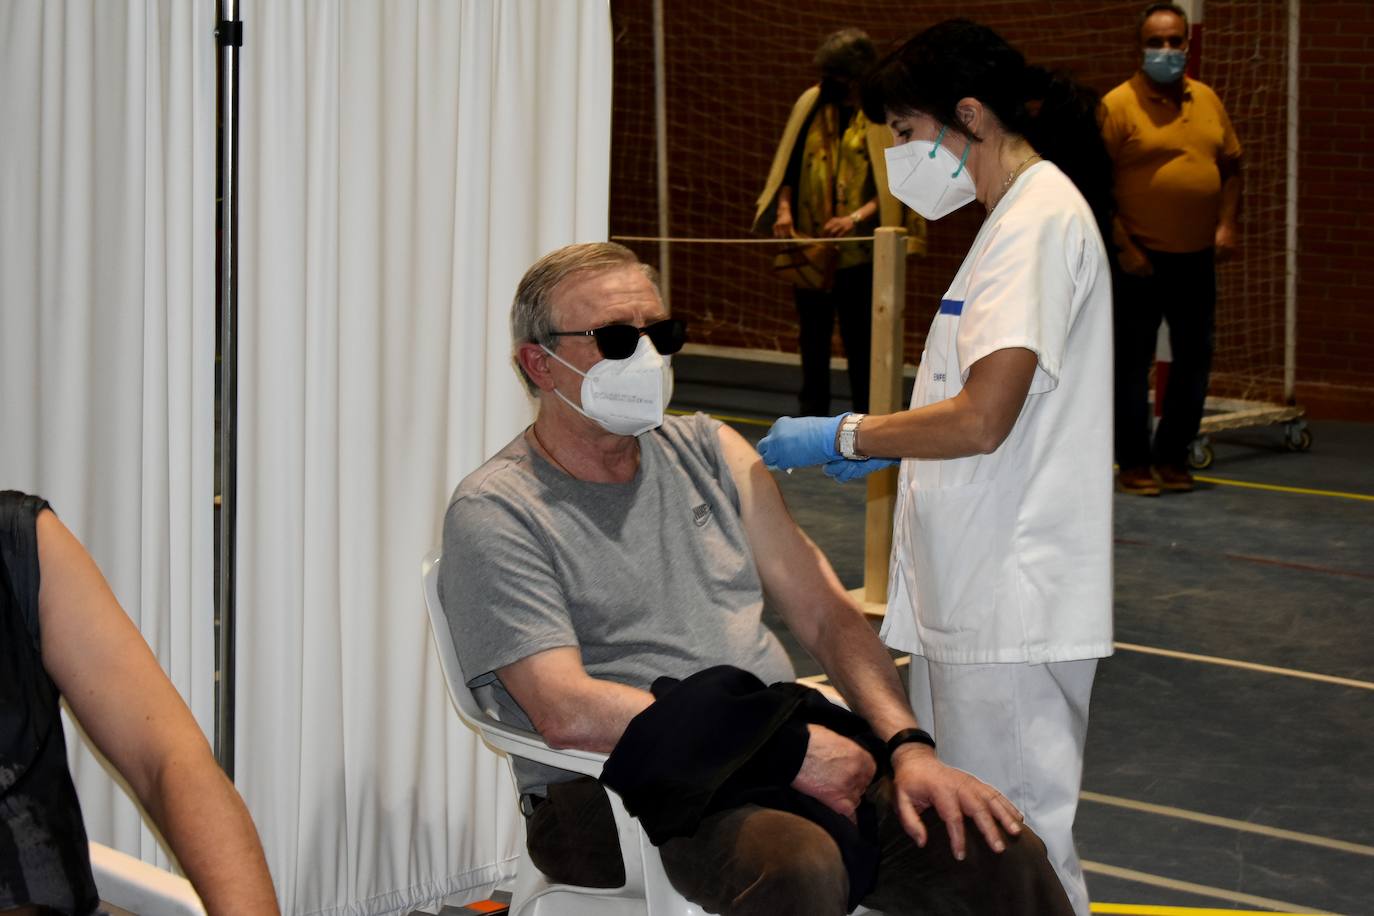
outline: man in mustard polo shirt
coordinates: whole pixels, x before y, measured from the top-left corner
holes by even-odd
[[[1235,256],[1241,185],[1241,148],[1227,113],[1213,89],[1184,75],[1189,44],[1186,11],[1173,3],[1151,3],[1139,18],[1142,69],[1104,97],[1104,140],[1115,165],[1116,223],[1115,304],[1116,390],[1115,449],[1121,491],[1143,495],[1193,490],[1193,479],[1186,466],[1187,449],[1198,432],[1206,396],[1214,341],[1216,287],[1215,264]],[[1168,321],[1173,359],[1159,424],[1151,444],[1148,377],[1161,318]]]

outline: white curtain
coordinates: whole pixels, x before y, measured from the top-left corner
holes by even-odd
[[[213,596],[214,176],[215,83],[212,3],[5,0],[0,3],[0,486],[43,494],[90,551],[205,730],[213,721]],[[90,837],[165,866],[165,859],[133,805],[81,743],[69,734],[75,776]]]
[[[459,723],[447,699],[425,619],[418,572],[423,553],[438,542],[443,508],[458,480],[527,424],[532,412],[509,362],[507,312],[518,277],[537,256],[563,243],[606,238],[610,131],[610,22],[606,3],[557,0],[399,0],[388,4],[252,0],[243,9],[240,219],[240,444],[237,603],[239,613],[236,780],[258,822],[284,909],[297,914],[394,912],[508,875],[517,848],[513,788],[503,765]]]

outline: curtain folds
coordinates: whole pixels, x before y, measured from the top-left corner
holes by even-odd
[[[90,551],[207,734],[213,723],[214,130],[215,96],[213,4],[145,1],[51,3],[18,0],[0,5],[0,362],[0,486],[43,494]],[[168,862],[134,806],[81,741],[71,741],[72,765],[90,837],[164,866]]]
[[[610,21],[606,3],[547,0],[409,0],[385,4],[250,0],[242,8],[240,192],[240,308],[237,781],[256,820],[287,913],[391,913],[508,875],[518,840],[513,787],[503,764],[460,724],[450,706],[430,639],[419,582],[419,559],[438,541],[444,504],[458,480],[527,424],[532,411],[510,364],[507,315],[518,277],[541,253],[567,242],[606,238],[610,131]]]

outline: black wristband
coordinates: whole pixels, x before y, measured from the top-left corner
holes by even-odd
[[[933,750],[936,746],[934,739],[929,733],[919,728],[908,728],[897,732],[886,743],[889,760],[897,749],[901,746],[908,743],[918,743],[927,745]]]

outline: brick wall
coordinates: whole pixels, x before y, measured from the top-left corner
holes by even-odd
[[[997,0],[912,3],[889,0],[695,0],[691,3],[665,3],[669,117],[670,235],[693,238],[746,237],[781,128],[798,93],[812,81],[810,56],[819,38],[835,28],[857,24],[870,32],[881,51],[929,24],[957,14],[993,25],[1037,63],[1066,68],[1102,92],[1129,75],[1135,65],[1132,37],[1138,2],[1009,3]],[[1374,4],[1331,2],[1303,4],[1303,172],[1300,249],[1298,396],[1314,415],[1374,417],[1374,320],[1359,298],[1373,281],[1356,269],[1373,226],[1365,210],[1371,191],[1364,146],[1374,139],[1374,117],[1367,108],[1374,46]],[[1215,393],[1278,399],[1282,380],[1284,100],[1282,74],[1284,0],[1208,0],[1203,75],[1228,104],[1248,155],[1244,261],[1222,270]],[[692,321],[696,342],[796,352],[795,324],[789,288],[772,279],[763,246],[674,245],[671,260],[673,308]],[[653,69],[650,0],[612,0],[615,50],[611,234],[650,236],[658,234],[653,131]],[[983,218],[976,204],[932,226],[930,256],[910,263],[906,319],[907,361],[916,361],[937,302]],[[635,243],[644,260],[657,262],[657,245]]]
[[[1297,398],[1314,414],[1374,420],[1374,276],[1369,269],[1374,248],[1374,56],[1374,4],[1362,2],[1303,3],[1300,30],[1298,333]]]

